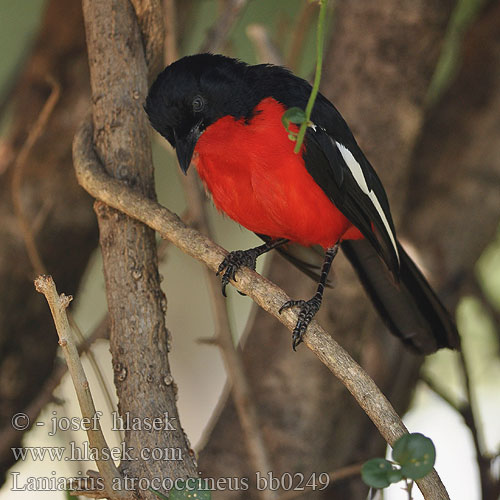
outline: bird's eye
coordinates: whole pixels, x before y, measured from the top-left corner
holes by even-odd
[[[193,98],[192,104],[193,110],[196,114],[197,113],[202,111],[205,105],[205,102],[202,96],[198,95]]]

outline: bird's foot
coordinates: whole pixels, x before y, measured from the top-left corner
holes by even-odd
[[[292,347],[295,352],[297,346],[302,342],[302,338],[309,324],[319,309],[321,304],[322,298],[317,294],[309,300],[290,300],[284,303],[279,310],[280,315],[283,310],[295,307],[300,307],[300,309],[297,322],[292,334]]]
[[[230,252],[224,259],[221,264],[220,264],[216,274],[218,276],[223,272],[221,282],[223,295],[226,296],[226,286],[229,284],[230,280],[236,281],[235,274],[241,267],[245,266],[253,270],[256,268],[256,259],[261,254],[253,249],[246,250],[239,250]]]

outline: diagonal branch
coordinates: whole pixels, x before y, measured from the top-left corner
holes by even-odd
[[[156,202],[146,198],[138,192],[128,187],[122,182],[106,175],[92,147],[92,125],[86,121],[75,137],[73,148],[73,154],[78,181],[92,196],[142,222],[158,232],[162,237],[168,239],[182,251],[202,262],[215,272],[227,252],[194,229],[188,227],[174,214]],[[390,444],[408,432],[398,415],[370,377],[353,359],[317,322],[313,320],[304,337],[304,342],[344,385],[376,426],[383,437]],[[297,314],[289,310],[280,315],[277,311],[288,298],[284,291],[274,284],[249,269],[242,269],[238,274],[238,280],[232,283],[237,289],[250,297],[261,307],[274,316],[289,329],[293,331],[297,318]],[[437,473],[433,472],[417,482],[426,500],[443,500],[449,497]]]

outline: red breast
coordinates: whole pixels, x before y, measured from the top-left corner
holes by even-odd
[[[306,246],[318,244],[326,248],[332,246],[341,238],[355,239],[362,238],[361,234],[332,203],[313,179],[305,167],[302,155],[293,153],[294,143],[289,138],[281,119],[286,107],[272,98],[266,98],[259,103],[251,119],[247,121],[229,116],[225,116],[209,126],[198,140],[193,161],[217,208],[249,230],[276,238],[285,238]]]

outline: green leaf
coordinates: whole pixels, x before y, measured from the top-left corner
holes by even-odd
[[[194,500],[211,500],[211,492],[209,491],[197,489],[191,489],[187,488],[181,489],[172,489],[169,494],[169,500],[187,500],[185,499]]]
[[[304,111],[300,108],[296,107],[292,107],[283,113],[282,118],[282,122],[286,130],[289,131],[290,122],[297,125],[301,125],[306,119],[306,115]]]
[[[413,433],[411,434],[406,434],[396,441],[393,447],[392,456],[394,460],[401,465],[401,473],[406,477],[414,480],[422,478],[430,472],[434,466],[436,454],[435,448],[432,440],[419,433]]]
[[[401,474],[398,469],[394,469],[392,464],[384,458],[375,458],[370,460],[369,460],[363,464],[361,472],[362,479],[368,486],[379,489],[384,488],[395,482],[399,482],[402,478]]]

